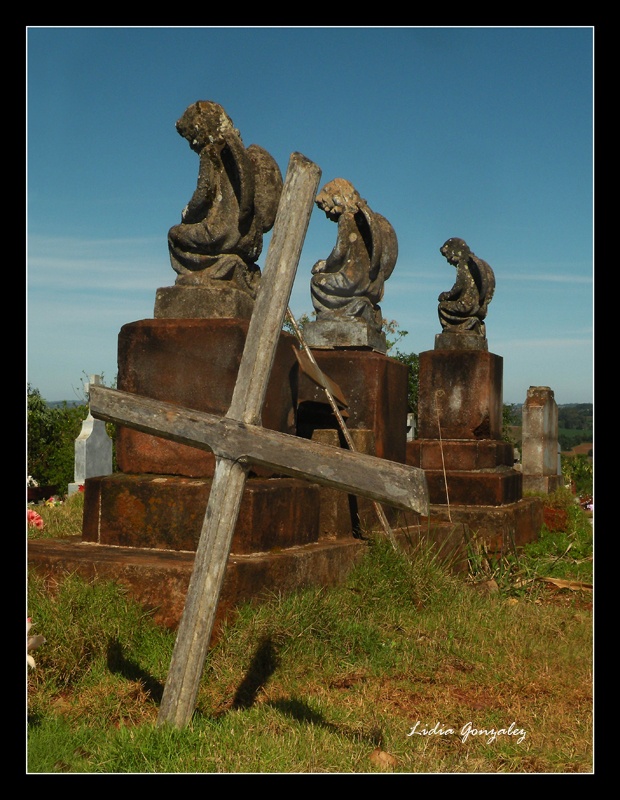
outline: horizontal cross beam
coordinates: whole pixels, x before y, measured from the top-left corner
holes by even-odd
[[[396,507],[428,515],[428,493],[425,475],[421,469],[365,454],[316,443],[306,439],[175,405],[100,386],[92,386],[90,394],[90,411],[93,417],[120,424],[139,431],[212,452],[217,456],[241,463],[273,468],[285,475],[308,480]]]

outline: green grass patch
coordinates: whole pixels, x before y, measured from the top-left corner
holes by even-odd
[[[28,613],[47,642],[35,653],[36,668],[28,672],[27,772],[32,773],[486,773],[591,773],[593,766],[592,715],[592,622],[591,593],[552,589],[539,578],[566,575],[583,580],[592,546],[592,525],[577,505],[564,532],[543,532],[540,541],[520,552],[514,562],[494,565],[497,592],[479,592],[479,576],[454,577],[430,550],[420,546],[413,554],[394,550],[382,536],[371,537],[366,554],[343,586],[270,596],[265,602],[243,606],[209,651],[191,723],[184,730],[157,726],[157,715],[174,645],[175,633],[157,626],[119,585],[70,577],[51,587],[33,572],[29,575]],[[438,725],[453,733],[410,734],[415,725],[428,730]],[[463,736],[466,724],[497,734]],[[521,741],[507,732],[511,725],[526,732]]]

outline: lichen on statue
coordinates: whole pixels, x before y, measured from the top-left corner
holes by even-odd
[[[316,262],[312,269],[311,288],[312,301],[318,320],[329,318],[361,320],[380,332],[382,326],[382,316],[379,304],[384,294],[384,283],[390,276],[397,260],[398,248],[396,235],[391,225],[383,216],[372,211],[350,182],[339,177],[324,186],[317,196],[315,204],[325,212],[328,219],[338,223],[337,241],[331,253],[326,259]]]
[[[205,285],[212,281],[229,281],[239,289],[255,297],[261,273],[257,261],[262,251],[263,237],[273,226],[283,186],[282,175],[276,162],[266,150],[254,144],[246,148],[230,117],[219,104],[211,101],[198,101],[189,107],[176,124],[177,132],[187,140],[200,159],[196,190],[182,213],[182,222],[169,230],[168,243],[172,268],[178,273],[176,285]]]

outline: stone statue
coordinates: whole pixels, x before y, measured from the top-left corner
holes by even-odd
[[[495,279],[493,271],[488,263],[476,256],[470,249],[464,240],[457,238],[449,238],[439,250],[450,264],[457,268],[456,280],[450,291],[442,292],[439,296],[438,314],[444,333],[464,333],[475,334],[486,337],[485,319],[488,306],[493,296],[495,288]]]
[[[263,237],[273,226],[283,186],[282,175],[276,162],[267,151],[253,144],[246,148],[237,129],[222,107],[212,101],[198,101],[189,107],[177,122],[175,127],[200,157],[198,181],[194,194],[182,213],[182,222],[169,230],[168,243],[172,267],[178,274],[176,286],[204,286],[213,281],[227,281],[236,288],[255,298],[261,272],[256,262],[262,250]]]
[[[392,274],[398,255],[398,245],[396,235],[390,223],[381,215],[373,212],[351,183],[341,178],[336,178],[324,186],[317,196],[315,203],[325,212],[328,219],[338,223],[337,243],[327,259],[318,261],[312,268],[311,295],[318,322],[327,318],[360,320],[364,322],[377,331],[382,331],[382,314],[378,304],[384,294],[384,283]]]

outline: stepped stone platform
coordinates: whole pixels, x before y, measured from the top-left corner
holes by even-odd
[[[28,566],[43,575],[52,583],[73,572],[86,580],[112,580],[123,586],[153,617],[158,624],[175,629],[180,621],[194,564],[195,552],[100,545],[82,541],[80,536],[65,540],[31,540],[28,545]],[[214,631],[214,642],[221,626],[241,604],[264,597],[266,593],[288,592],[313,586],[330,586],[340,583],[365,552],[364,542],[352,539],[347,542],[322,542],[277,552],[231,555],[228,560],[225,579],[220,597]]]
[[[156,623],[172,629],[178,628],[194,563],[195,551],[122,546],[89,542],[78,536],[66,539],[38,539],[28,541],[28,567],[45,576],[51,588],[69,574],[76,574],[87,580],[111,580],[118,583],[151,614]],[[235,610],[244,603],[258,601],[276,593],[287,593],[311,587],[332,587],[344,583],[351,571],[361,561],[369,546],[369,540],[351,536],[326,538],[306,544],[284,548],[274,547],[269,552],[230,553],[218,606],[212,641],[216,642],[224,623],[234,618]],[[467,547],[468,535],[463,524],[423,521],[395,530],[397,543],[404,548],[414,548],[424,541],[433,541],[439,555],[457,574],[467,572]]]

